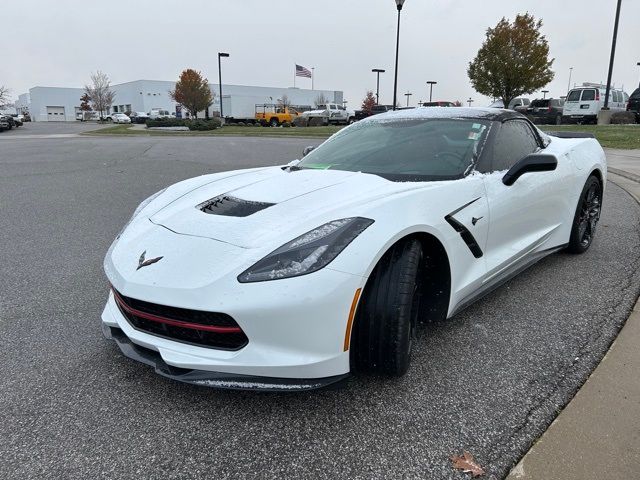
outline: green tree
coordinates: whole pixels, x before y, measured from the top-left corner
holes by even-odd
[[[183,106],[189,112],[192,117],[197,119],[197,114],[199,111],[206,110],[213,104],[214,96],[210,89],[207,79],[202,77],[201,73],[192,69],[186,69],[181,74],[174,90],[169,92],[172,99]]]
[[[362,102],[361,109],[365,112],[369,114],[373,112],[373,108],[376,104],[376,99],[372,91],[367,91],[365,97]]]
[[[495,27],[487,30],[485,40],[473,61],[469,63],[467,72],[474,89],[485,96],[501,98],[506,109],[513,99],[524,94],[529,94],[547,85],[554,77],[554,72],[550,69],[555,59],[549,59],[549,46],[545,36],[541,34],[542,20],[537,20],[529,13],[517,16],[512,24],[506,18],[502,18]]]

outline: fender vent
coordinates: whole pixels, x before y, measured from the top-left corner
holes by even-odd
[[[204,213],[210,214],[237,217],[246,217],[274,205],[273,203],[269,203],[250,201],[241,199],[228,195],[222,195],[206,201],[196,207]]]

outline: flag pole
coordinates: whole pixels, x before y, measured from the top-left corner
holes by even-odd
[[[296,65],[294,62],[294,80],[293,85],[295,89],[296,83]]]
[[[314,83],[315,71],[315,67],[312,67],[312,78],[311,76],[312,82],[312,90],[314,90]]]

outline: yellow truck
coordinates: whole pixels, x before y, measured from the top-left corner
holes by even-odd
[[[255,107],[255,119],[263,125],[268,125],[276,127],[286,122],[291,123],[299,114],[296,110],[291,107],[287,106],[272,104],[257,104]]]

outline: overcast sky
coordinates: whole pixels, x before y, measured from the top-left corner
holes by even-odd
[[[381,103],[392,102],[396,20],[395,0],[186,0],[113,0],[105,1],[69,0],[3,0],[1,8],[4,41],[0,57],[0,84],[11,88],[13,98],[34,86],[84,86],[91,72],[100,69],[116,83],[140,79],[175,80],[183,68],[196,68],[217,84],[217,51],[227,51],[232,57],[223,60],[223,83],[270,86],[293,86],[293,63],[316,69],[315,88],[343,90],[351,108],[359,105],[367,89],[375,90],[374,67],[387,69],[381,77]],[[530,12],[544,21],[543,31],[549,40],[556,76],[547,88],[555,98],[566,93],[570,66],[574,67],[572,82],[606,82],[616,0],[406,0],[402,14],[398,95],[404,106],[407,91],[412,92],[411,105],[428,98],[427,80],[435,80],[434,100],[475,100],[474,106],[487,104],[488,100],[472,90],[465,69],[482,43],[486,30],[504,16],[512,19],[516,13]],[[630,93],[640,82],[640,0],[623,0],[613,81]],[[297,86],[310,89],[312,81],[298,77]]]

